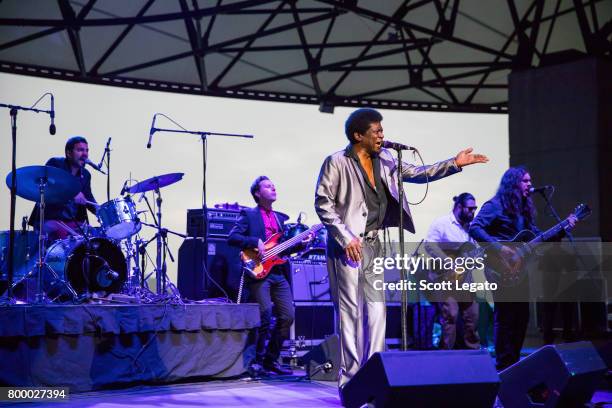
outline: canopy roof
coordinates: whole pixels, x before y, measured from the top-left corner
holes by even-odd
[[[560,62],[586,55],[608,58],[612,55],[612,1],[606,0],[359,0],[347,1],[319,0],[232,1],[226,0],[64,0],[50,1],[0,0],[0,71],[90,83],[183,93],[277,101],[319,104],[322,111],[329,112],[336,106],[369,106],[394,109],[434,110],[501,113],[507,111],[508,75],[511,71]]]

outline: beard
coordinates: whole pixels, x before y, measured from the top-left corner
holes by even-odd
[[[459,217],[460,223],[464,224],[468,224],[473,220],[474,216],[471,214],[464,214],[463,212],[459,214]]]

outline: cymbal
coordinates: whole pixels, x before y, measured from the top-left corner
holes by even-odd
[[[141,193],[165,187],[181,180],[184,174],[185,173],[170,173],[164,175],[152,177],[136,184],[128,189],[127,191],[131,194]]]
[[[45,202],[51,204],[59,204],[64,203],[76,196],[80,190],[80,184],[78,179],[68,172],[59,168],[48,166],[27,166],[16,169],[17,189],[16,194],[24,199],[35,202],[39,202],[40,198],[39,181],[42,179],[46,180],[45,195]],[[6,183],[10,190],[12,180],[11,171],[6,178]]]

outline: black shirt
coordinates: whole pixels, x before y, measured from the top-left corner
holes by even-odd
[[[355,161],[363,176],[365,183],[365,197],[368,213],[366,224],[366,233],[370,231],[376,230],[382,227],[388,203],[388,199],[385,187],[380,175],[380,160],[378,155],[372,155],[372,161],[375,186],[371,184],[366,172],[361,163],[357,155],[351,147],[348,154]]]
[[[492,242],[494,247],[499,248],[502,246],[497,241],[511,241],[521,230],[530,230],[535,234],[539,234],[540,230],[534,225],[529,223],[521,216],[512,216],[504,210],[499,198],[496,197],[484,203],[480,211],[470,225],[469,233],[472,238],[479,242]]]
[[[87,221],[87,208],[95,214],[95,207],[91,206],[85,206],[77,204],[72,198],[64,204],[47,204],[45,208],[45,220],[72,221],[82,222]],[[80,190],[88,201],[96,202],[91,190],[91,174],[85,168],[81,168],[79,172],[75,177],[79,179],[81,187]],[[45,165],[62,169],[71,174],[71,168],[67,158],[56,157],[48,160]],[[39,219],[39,205],[36,204],[30,217],[29,224],[38,229]]]

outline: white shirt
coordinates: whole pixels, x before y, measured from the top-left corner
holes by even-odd
[[[475,243],[475,241],[471,238],[467,232],[456,219],[454,214],[452,211],[451,213],[436,219],[430,225],[426,239],[427,242],[440,242],[461,243],[470,242]]]

